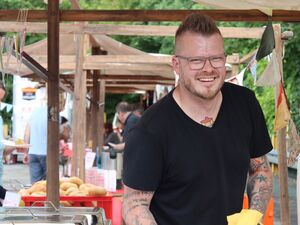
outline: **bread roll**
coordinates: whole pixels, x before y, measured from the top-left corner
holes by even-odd
[[[69,182],[74,183],[78,185],[78,188],[82,183],[83,185],[83,181],[79,178],[74,176],[69,178]]]
[[[38,191],[37,192],[33,192],[30,196],[46,196],[46,192]]]
[[[65,191],[71,187],[76,187],[77,188],[79,187],[75,184],[70,182],[65,182],[60,185],[60,189],[64,190]]]
[[[68,196],[71,192],[78,191],[80,190],[76,187],[71,187],[67,189],[65,194]]]
[[[88,196],[101,196],[106,194],[107,192],[105,188],[91,184],[85,183],[87,184],[84,184],[80,185],[79,190],[83,191],[87,191],[88,192]]]

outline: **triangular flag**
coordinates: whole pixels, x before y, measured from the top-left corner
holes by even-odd
[[[7,104],[6,107],[6,112],[8,113],[12,110],[13,106],[11,104]]]
[[[243,80],[244,74],[247,68],[247,67],[245,68],[238,74],[232,77],[225,80],[227,82],[235,84],[242,86],[243,86]]]
[[[254,83],[256,83],[256,78],[257,66],[256,55],[254,55],[250,61],[247,66],[249,68],[254,80]]]
[[[6,106],[6,103],[1,102],[0,107],[1,112]]]
[[[275,119],[274,130],[277,131],[287,126],[291,117],[291,115],[289,109],[285,92],[283,86],[282,81],[280,84],[280,88],[278,97],[276,111],[275,115]]]
[[[266,56],[270,54],[275,47],[275,40],[273,27],[271,21],[268,21],[268,23],[264,31],[258,51],[256,55],[256,60],[258,61]]]
[[[279,64],[277,59],[275,50],[273,50],[271,59],[263,73],[259,78],[256,83],[257,86],[274,86],[274,85],[279,83],[281,79]]]

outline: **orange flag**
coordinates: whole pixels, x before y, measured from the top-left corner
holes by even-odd
[[[282,82],[280,84],[280,88],[278,97],[276,111],[275,115],[275,119],[274,130],[277,131],[287,126],[291,117],[290,110],[289,112],[289,107],[287,101],[286,95],[284,90]]]

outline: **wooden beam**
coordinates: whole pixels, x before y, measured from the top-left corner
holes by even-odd
[[[268,21],[270,17],[257,9],[249,10],[241,10],[222,9],[218,10],[60,10],[60,21],[182,21],[188,14],[198,12],[211,16],[215,21],[250,21],[254,22],[263,21]],[[300,22],[300,11],[292,10],[273,10],[272,21],[287,22]],[[47,10],[28,10],[28,14],[27,21],[30,22],[47,21]],[[0,20],[5,21],[17,21],[19,10],[0,10]]]
[[[165,26],[161,25],[157,26],[151,25],[125,25],[103,24],[91,24],[83,25],[79,24],[61,23],[60,28],[60,34],[75,34],[82,33],[89,34],[116,35],[120,35],[149,36],[169,36],[174,37],[176,31],[179,26]],[[226,38],[251,38],[260,39],[265,28],[259,27],[219,27],[223,37]],[[37,23],[29,22],[25,24],[20,22],[0,22],[0,32],[16,32],[23,31],[25,28],[27,32],[32,33],[47,33],[47,23]]]
[[[277,132],[278,150],[278,159],[279,177],[280,199],[280,217],[282,225],[291,225],[291,222],[289,206],[289,202],[288,179],[288,171],[287,162],[286,139],[286,126]],[[278,34],[282,33],[281,32],[281,26],[279,25],[274,26],[275,42],[275,50],[279,65],[280,73],[283,77],[283,66],[282,61],[283,57],[283,42]],[[278,83],[275,90],[275,101],[277,101],[279,93],[280,86]],[[275,106],[278,104],[275,102]],[[278,109],[275,107],[276,111]]]
[[[57,209],[60,205],[59,198],[59,133],[59,4],[58,0],[54,0],[49,2],[48,7],[48,69],[49,73],[48,82],[48,121],[47,156],[47,201],[52,202]]]

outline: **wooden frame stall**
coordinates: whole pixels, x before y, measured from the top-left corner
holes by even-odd
[[[58,99],[56,95],[58,92],[58,76],[69,83],[69,79],[75,78],[75,96],[82,99],[77,90],[81,90],[86,84],[85,75],[83,75],[83,70],[89,70],[98,71],[102,70],[109,71],[104,73],[94,72],[95,76],[100,77],[101,90],[96,88],[93,90],[98,90],[100,96],[105,93],[103,89],[104,83],[110,81],[114,82],[120,79],[120,81],[136,82],[142,78],[148,85],[142,86],[146,89],[154,85],[146,79],[151,77],[153,84],[157,81],[168,84],[172,80],[170,62],[170,57],[155,57],[123,45],[119,49],[110,38],[104,35],[139,35],[170,36],[174,35],[175,27],[171,27],[153,26],[129,26],[77,24],[61,24],[61,30],[57,29],[58,23],[65,21],[181,21],[184,17],[193,12],[200,12],[209,15],[214,19],[218,21],[266,21],[271,18],[258,10],[63,10],[57,11],[58,4],[58,0],[54,0],[49,4],[48,13],[44,10],[29,10],[27,22],[39,22],[48,20],[49,31],[48,35],[49,43],[48,48],[58,48],[59,39],[58,33],[64,34],[64,33],[81,35],[78,42],[77,59],[73,56],[64,56],[56,57],[56,52],[49,51],[48,58],[40,56],[41,64],[48,67],[52,82],[50,82],[48,88],[54,92],[48,94],[56,93],[52,103],[49,103],[49,107],[56,107]],[[122,56],[104,56],[100,55],[84,56],[84,34],[94,35],[91,42],[94,47],[102,47],[111,46],[112,51],[122,50]],[[225,37],[250,38],[260,38],[263,30],[258,27],[256,32],[249,31],[249,28],[232,28],[239,32],[233,32],[228,28],[222,28],[221,31]],[[279,164],[281,164],[280,175],[280,185],[287,187],[286,163],[284,163],[286,155],[285,151],[285,137],[284,130],[279,131],[279,151],[281,155]],[[273,10],[272,21],[295,22],[300,22],[300,11],[282,10]],[[54,194],[49,194],[47,199],[53,202],[58,206],[58,175],[49,176],[51,187],[49,186]],[[56,154],[58,146],[55,140],[52,144],[48,144],[47,154],[51,161],[50,165],[53,167],[58,167],[57,154]],[[17,21],[18,10],[0,10],[0,20],[5,21]],[[27,23],[26,27],[27,31],[42,33],[46,32],[46,23]],[[279,60],[282,56],[282,43],[280,27],[278,27],[275,34],[276,38],[276,50]],[[75,75],[54,74],[60,61],[60,71],[65,67],[68,69],[72,68],[76,65]],[[117,62],[122,65],[120,68],[124,69],[127,65],[134,69],[129,73],[124,74],[120,71],[113,70],[111,64],[115,63],[114,68]],[[9,31],[16,31],[20,28],[20,24],[10,24],[6,22],[0,25],[0,31],[4,27]],[[281,205],[288,208],[288,194],[281,192]],[[48,130],[51,141],[57,136],[58,130],[55,124],[53,130]],[[137,74],[133,71],[145,70],[149,64],[147,63],[153,63],[152,68],[152,74],[148,71],[141,74]],[[282,225],[289,225],[289,213],[287,209],[284,214],[287,216],[282,218]],[[99,84],[99,80],[93,76],[93,84]],[[83,146],[83,138],[77,146]],[[75,4],[77,0],[70,0]],[[85,90],[80,94],[84,96]],[[125,87],[125,82],[120,84]],[[75,128],[79,129],[80,126],[74,126]],[[105,88],[110,89],[109,84]],[[78,108],[83,107],[79,103]],[[88,77],[88,87],[90,85]],[[132,90],[128,87],[127,91]],[[98,94],[95,94],[96,99]]]

